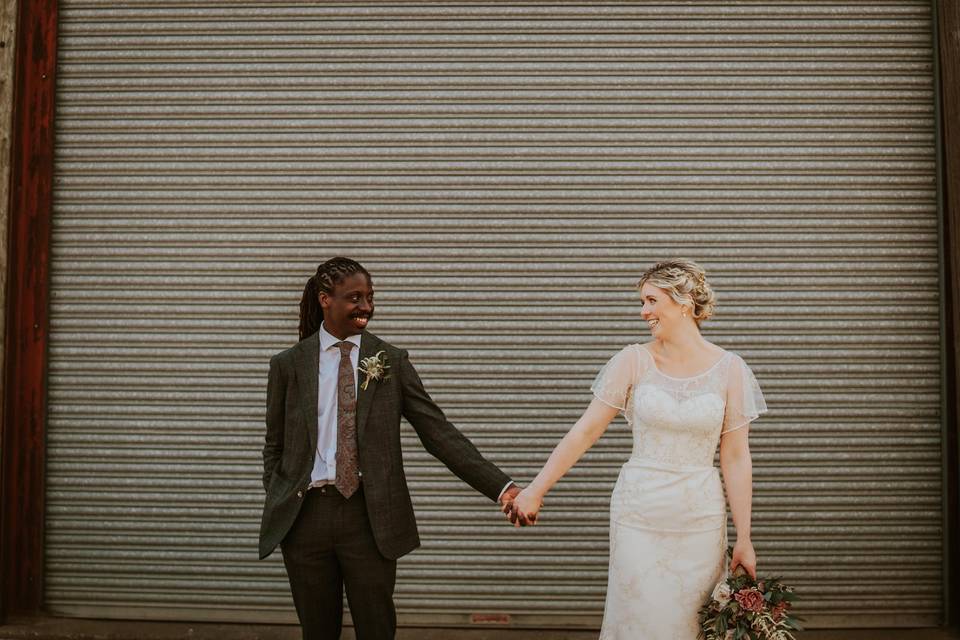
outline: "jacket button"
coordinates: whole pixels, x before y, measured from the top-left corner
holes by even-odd
[[[302,490],[298,490],[297,495],[298,498],[302,498],[303,496],[303,492]]]

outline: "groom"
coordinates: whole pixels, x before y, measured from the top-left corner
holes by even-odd
[[[262,560],[280,544],[304,640],[335,640],[341,633],[343,592],[345,587],[358,640],[388,640],[394,638],[396,619],[393,598],[397,558],[415,549],[420,543],[401,458],[400,417],[407,418],[426,449],[472,487],[507,509],[519,489],[445,418],[423,387],[406,351],[388,344],[365,330],[374,312],[372,277],[358,262],[345,258],[334,258],[321,265],[306,286],[300,306],[300,343],[271,358],[267,390],[263,483],[266,491],[258,548]]]

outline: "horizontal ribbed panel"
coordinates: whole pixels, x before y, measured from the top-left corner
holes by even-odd
[[[921,0],[507,5],[281,3],[69,0],[61,4],[49,414],[47,608],[60,615],[267,621],[295,620],[280,557],[256,562],[265,381],[268,357],[294,341],[300,288],[319,262],[336,253],[354,256],[372,271],[379,296],[375,332],[409,350],[434,398],[487,455],[523,483],[529,481],[590,398],[588,385],[603,362],[624,344],[645,339],[633,282],[653,260],[682,254],[705,264],[721,300],[706,336],[745,357],[757,374],[772,410],[752,430],[755,471],[754,536],[763,572],[781,575],[800,590],[807,626],[935,625],[941,620],[942,544],[938,266],[930,7]],[[400,561],[397,599],[401,624],[468,624],[471,613],[509,613],[517,626],[598,626],[606,587],[607,503],[619,467],[630,453],[630,434],[619,420],[549,497],[542,525],[519,533],[501,523],[501,515],[423,451],[409,426],[404,433],[405,460],[425,547]]]

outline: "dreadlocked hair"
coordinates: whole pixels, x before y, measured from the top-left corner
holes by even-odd
[[[364,274],[367,279],[371,279],[370,275],[364,267],[354,260],[343,257],[335,257],[318,266],[316,273],[307,282],[300,302],[299,331],[299,337],[301,341],[319,330],[323,319],[323,313],[319,301],[320,292],[331,295],[335,286],[342,282],[346,277],[359,273]]]

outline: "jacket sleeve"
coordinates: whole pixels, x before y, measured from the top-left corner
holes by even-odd
[[[283,453],[285,414],[285,404],[287,377],[278,355],[271,358],[267,384],[265,421],[266,425],[265,442],[263,449],[263,475],[262,479],[264,490],[268,489],[273,472]]]
[[[496,502],[503,489],[512,480],[496,466],[484,458],[474,445],[451,423],[425,390],[420,379],[405,350],[400,350],[399,373],[402,396],[402,414],[410,422],[427,451],[442,462],[456,475],[472,487]]]

